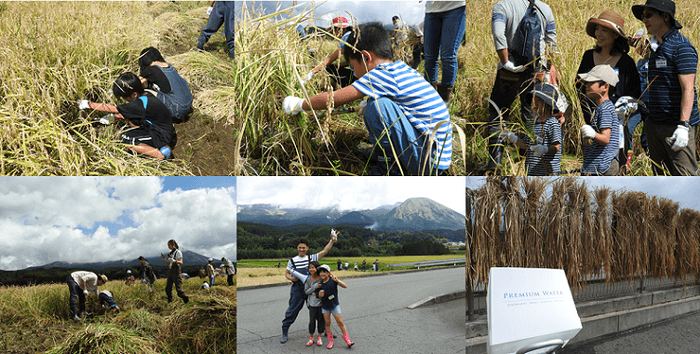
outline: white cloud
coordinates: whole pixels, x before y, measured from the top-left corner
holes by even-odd
[[[464,179],[460,177],[309,177],[290,177],[254,178],[238,177],[238,204],[268,204],[277,205],[284,208],[306,208],[315,209],[331,207],[336,207],[342,210],[351,210],[372,209],[380,206],[402,202],[409,198],[424,197],[431,199],[463,214],[465,207],[464,189],[465,185]]]
[[[90,178],[86,177],[64,178],[24,178],[4,178],[0,180],[0,256],[0,269],[21,269],[31,266],[37,266],[57,261],[72,262],[100,262],[156,255],[167,250],[166,242],[174,238],[183,248],[208,256],[235,250],[236,239],[235,188],[202,188],[187,190],[179,189],[164,192],[161,178]],[[208,179],[202,179],[200,185],[206,183]]]

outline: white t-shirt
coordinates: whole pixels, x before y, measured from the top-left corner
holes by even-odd
[[[462,0],[460,1],[426,1],[425,13],[437,13],[450,11],[460,7],[466,6],[466,0]]]
[[[90,291],[98,295],[97,289],[98,290],[97,282],[98,278],[96,274],[92,272],[84,271],[78,271],[71,273],[71,276],[76,283],[78,284],[81,289]],[[85,285],[87,289],[83,289],[83,281],[85,281]]]

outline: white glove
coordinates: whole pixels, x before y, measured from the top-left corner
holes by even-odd
[[[505,69],[512,72],[517,73],[521,72],[525,70],[525,67],[521,65],[517,66],[515,66],[515,64],[509,60],[504,64],[503,64],[499,61],[497,70]]]
[[[549,148],[549,147],[543,144],[539,144],[541,145],[532,145],[530,146],[530,150],[533,151],[534,155],[537,157],[541,157],[548,152]]]
[[[301,84],[304,85],[313,77],[314,73],[312,70],[311,72],[307,73],[301,80]]]
[[[305,101],[301,98],[291,96],[287,96],[283,102],[283,108],[286,114],[295,115],[303,111],[302,104]]]
[[[513,144],[517,143],[518,139],[517,135],[510,131],[505,131],[501,132],[501,138],[506,139],[511,143]]]
[[[688,134],[689,128],[682,125],[678,125],[671,138],[674,142],[671,148],[675,151],[679,151],[686,147],[688,143]]]
[[[630,115],[636,111],[638,107],[638,101],[633,98],[629,96],[624,96],[619,98],[615,104],[617,115],[618,113],[618,118],[623,118]]]
[[[89,292],[88,294],[88,290],[84,290],[83,293],[85,296],[88,296]]]
[[[581,128],[581,136],[584,138],[588,138],[592,139],[595,138],[596,132],[594,128],[592,126],[588,125],[583,125]]]
[[[367,105],[367,98],[360,103],[358,107],[359,107],[356,111],[356,112],[358,116],[363,116]]]
[[[213,11],[213,7],[208,7],[206,11],[207,15],[210,16]]]
[[[78,102],[79,106],[77,107],[81,110],[90,108],[89,107],[89,101],[87,100],[81,100]]]

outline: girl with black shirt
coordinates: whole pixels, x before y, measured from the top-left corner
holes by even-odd
[[[330,267],[327,265],[322,265],[318,268],[318,272],[322,280],[319,290],[318,297],[321,298],[322,312],[324,317],[327,337],[329,341],[327,348],[330,349],[333,347],[333,335],[331,331],[331,320],[330,315],[333,314],[337,324],[343,334],[342,336],[349,348],[355,344],[350,339],[343,321],[338,299],[338,285],[343,288],[347,288],[347,284],[340,280],[330,272]]]
[[[142,50],[138,61],[140,69],[140,79],[143,85],[152,89],[155,96],[168,107],[174,123],[181,123],[187,120],[187,116],[192,110],[193,97],[188,84],[186,80],[181,77],[175,68],[166,62],[159,51],[152,46]]]

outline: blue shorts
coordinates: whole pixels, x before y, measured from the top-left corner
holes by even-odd
[[[338,305],[333,308],[329,310],[328,310],[324,308],[322,310],[322,314],[329,313],[336,315],[341,314],[341,310],[339,305]]]

